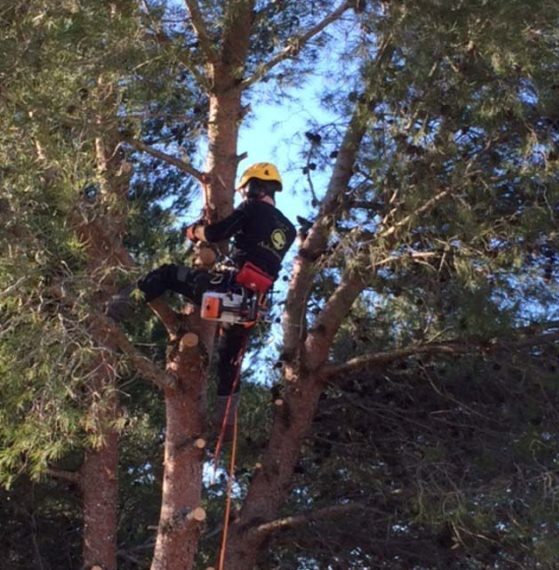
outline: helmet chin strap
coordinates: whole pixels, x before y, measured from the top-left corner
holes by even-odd
[[[268,203],[272,205],[275,205],[275,199],[271,196],[264,194],[258,199],[264,202]]]

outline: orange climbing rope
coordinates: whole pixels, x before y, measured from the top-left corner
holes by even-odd
[[[225,556],[226,549],[232,498],[232,491],[235,472],[237,448],[238,436],[238,411],[235,409],[233,424],[233,436],[231,448],[231,454],[229,466],[224,519],[223,530],[217,570],[224,570]],[[223,443],[233,396],[238,385],[241,371],[241,366],[248,343],[248,335],[244,341],[235,363],[236,369],[236,375],[228,399],[214,455],[214,475],[217,469],[217,464]]]
[[[232,492],[236,463],[237,441],[238,432],[237,411],[235,411],[233,430],[233,436],[227,486],[225,510],[223,530],[217,570],[224,570],[226,548],[227,546],[228,531],[230,516],[232,497]]]
[[[216,444],[214,455],[214,473],[216,472],[217,466],[224,440],[227,426],[227,421],[230,411],[233,397],[240,380],[241,367],[248,343],[248,336],[243,340],[243,344],[234,364],[236,367],[236,373],[226,405],[220,428],[220,432]],[[235,420],[234,424],[236,424],[236,413],[235,416]]]

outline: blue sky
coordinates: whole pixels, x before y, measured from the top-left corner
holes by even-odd
[[[306,88],[295,91],[296,98],[281,105],[265,103],[255,103],[253,112],[242,126],[239,141],[239,153],[248,152],[248,157],[239,165],[239,172],[254,162],[274,162],[279,169],[284,182],[284,192],[277,196],[278,206],[291,217],[305,209],[304,203],[308,197],[304,190],[307,184],[301,170],[306,161],[300,154],[305,142],[304,134],[309,128],[309,121],[325,120],[332,119],[321,107],[316,93],[317,83],[313,82]]]

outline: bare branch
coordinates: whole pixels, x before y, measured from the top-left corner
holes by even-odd
[[[477,352],[490,353],[505,349],[507,350],[525,348],[559,342],[559,332],[555,331],[537,335],[523,336],[512,340],[494,339],[486,341],[475,339],[458,339],[445,342],[428,344],[414,344],[404,348],[364,355],[351,359],[342,364],[325,366],[322,372],[323,376],[330,378],[358,371],[368,366],[387,364],[413,356],[424,354],[430,354],[463,355]],[[523,334],[528,329],[522,329]]]
[[[204,20],[197,0],[185,0],[185,4],[190,15],[192,26],[198,38],[202,52],[209,64],[217,60],[217,54],[210,38],[206,24]]]
[[[9,286],[5,289],[1,291],[0,292],[0,300],[5,297],[7,297],[15,291],[16,291],[20,288],[21,284],[25,282],[28,278],[27,276],[22,276],[24,277],[19,278],[16,282]]]
[[[388,237],[394,234],[399,229],[407,224],[414,218],[432,209],[434,206],[451,192],[450,188],[441,191],[426,202],[420,207],[412,213],[383,231],[379,232],[378,237],[380,239]]]
[[[259,67],[255,74],[245,80],[241,84],[242,88],[246,88],[258,81],[263,77],[274,67],[283,61],[287,59],[295,57],[306,43],[325,29],[329,25],[341,17],[343,13],[353,6],[353,1],[346,0],[337,8],[316,25],[300,35],[290,38],[286,47],[267,62]]]
[[[151,309],[164,325],[171,339],[175,338],[180,328],[180,322],[179,317],[176,312],[172,310],[162,298],[157,298],[148,303]]]
[[[138,151],[144,152],[167,163],[192,176],[201,182],[205,181],[205,174],[193,167],[188,163],[180,159],[154,148],[142,142],[135,139],[128,139],[125,141]]]
[[[162,389],[169,387],[175,387],[176,383],[176,378],[163,370],[156,365],[133,346],[119,326],[109,318],[100,313],[94,313],[93,318],[100,323],[107,329],[115,343],[129,359],[136,370],[145,378],[151,381]]]
[[[422,263],[427,264],[425,260],[440,257],[441,254],[438,252],[429,251],[423,252],[418,252],[411,250],[398,255],[390,255],[383,259],[375,262],[375,268],[384,265],[389,265],[393,263],[411,260],[417,263]]]
[[[347,315],[353,303],[365,287],[364,280],[357,274],[349,271],[344,274],[338,287],[330,297],[325,306],[318,316],[305,344],[307,359],[306,365],[312,370],[318,368],[326,359],[332,342],[343,320]]]
[[[290,528],[294,528],[315,521],[320,521],[326,518],[332,518],[342,516],[357,510],[370,510],[367,506],[360,503],[348,503],[350,504],[333,505],[312,511],[279,519],[262,524],[252,530],[251,534],[265,535],[285,529]]]
[[[45,474],[51,477],[64,480],[68,482],[79,486],[81,482],[81,478],[79,472],[76,472],[47,467],[45,470]]]

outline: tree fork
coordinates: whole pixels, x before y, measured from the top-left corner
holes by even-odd
[[[259,526],[277,519],[278,511],[288,496],[291,478],[300,455],[303,440],[309,432],[323,386],[321,377],[315,376],[302,379],[300,384],[290,387],[286,392],[286,396],[281,406],[276,406],[275,415],[270,441],[262,461],[255,466],[254,477],[237,521],[231,526],[226,558],[228,570],[246,570],[255,567],[261,549],[270,534],[256,532]]]

